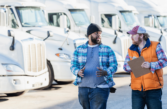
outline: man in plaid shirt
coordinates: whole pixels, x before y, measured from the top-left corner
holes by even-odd
[[[116,72],[117,68],[117,63],[115,55],[112,49],[108,46],[102,44],[101,41],[101,35],[102,31],[100,27],[98,25],[91,23],[93,24],[90,24],[87,30],[87,35],[89,40],[87,43],[80,46],[75,49],[71,63],[71,69],[72,73],[76,76],[76,80],[74,81],[74,85],[78,85],[79,87],[79,101],[83,109],[106,109],[107,100],[109,95],[110,89],[115,84],[113,80],[113,74]]]
[[[163,69],[166,65],[167,67],[167,59],[165,54],[159,42],[154,42],[149,40],[149,36],[144,28],[139,26],[135,26],[131,31],[127,32],[133,36],[131,38],[133,43],[131,47],[129,48],[128,53],[125,60],[124,66],[124,70],[127,72],[131,72],[131,78],[132,98],[132,109],[144,109],[145,105],[147,105],[147,109],[162,109],[162,102],[161,100],[163,83],[163,72],[162,67]],[[130,66],[128,65],[128,61],[132,60],[139,57],[139,56],[143,56],[145,60],[141,66],[141,67],[150,69],[150,73],[144,75],[140,77],[136,78],[131,70]]]

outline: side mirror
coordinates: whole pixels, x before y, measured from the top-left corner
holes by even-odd
[[[14,33],[12,30],[8,30],[8,36],[13,37],[14,37],[15,34]]]
[[[111,20],[112,24],[112,28],[115,30],[119,30],[119,20],[117,15],[116,15],[112,17],[112,22]]]
[[[67,33],[69,32],[69,28],[64,28],[64,33],[68,34]]]
[[[150,26],[153,27],[154,25],[154,17],[152,16],[150,16],[149,19]]]
[[[91,23],[95,23],[95,18],[96,17],[92,16],[90,18]]]
[[[47,36],[49,37],[53,37],[53,32],[49,31],[47,31]]]
[[[63,28],[67,28],[67,19],[66,15],[61,15],[60,18],[60,27]]]
[[[44,41],[50,37],[53,37],[53,33],[51,31],[47,31],[47,37],[42,41]]]
[[[116,36],[114,39],[113,44],[116,44],[116,42],[118,36],[116,29],[114,32]]]
[[[13,31],[12,30],[8,30],[8,36],[13,37],[12,43],[9,49],[12,51],[16,48],[14,46],[15,42],[15,36],[14,38],[15,35]]]
[[[161,29],[160,28],[161,37],[160,35],[159,41],[163,40],[162,39],[163,34],[163,30]]]
[[[7,24],[7,22],[6,17],[7,19],[6,13],[6,9],[4,8],[0,8],[0,20],[1,18],[0,22],[1,26],[6,26]]]

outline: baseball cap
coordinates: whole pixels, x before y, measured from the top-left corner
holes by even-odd
[[[146,33],[146,29],[142,27],[139,26],[135,26],[133,29],[127,32],[128,34],[132,34],[132,35],[140,33]]]

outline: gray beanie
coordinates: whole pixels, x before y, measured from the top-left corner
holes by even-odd
[[[101,27],[96,24],[92,23],[88,26],[87,31],[87,37],[91,34],[95,32],[101,31],[102,33],[102,29],[100,28]]]

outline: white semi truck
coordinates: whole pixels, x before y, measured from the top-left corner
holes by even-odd
[[[86,35],[87,28],[90,23],[89,17],[87,15],[85,11],[89,11],[89,5],[81,3],[80,0],[46,0],[45,4],[46,6],[46,10],[45,14],[48,21],[50,25],[61,28],[64,28],[60,21],[61,16],[65,15],[67,18],[67,27],[72,31],[76,33],[79,33],[79,35]],[[130,42],[129,37],[118,32],[119,31],[115,32],[115,30],[118,30],[118,26],[117,24],[113,24],[113,26],[115,29],[106,28],[102,27],[102,43],[103,43],[110,46],[114,51],[116,55],[118,63],[118,68],[117,72],[124,72],[123,67],[124,61],[127,51]],[[98,19],[96,15],[92,20],[94,19]],[[113,21],[115,20],[114,18]],[[116,20],[115,22],[117,22]]]
[[[29,90],[34,89],[40,88],[48,86],[49,82],[49,75],[46,62],[46,51],[45,42],[42,40],[26,33],[21,31],[12,29],[11,26],[14,26],[10,23],[10,19],[11,18],[7,17],[7,13],[6,6],[1,6],[0,9],[0,61],[0,93],[6,94],[8,96],[17,96],[21,95]]]
[[[46,53],[47,63],[49,74],[49,83],[48,87],[50,87],[52,83],[53,80],[56,80],[58,82],[63,81],[67,82],[68,81],[73,81],[76,77],[71,73],[70,69],[70,65],[71,59],[73,52],[77,46],[83,44],[88,40],[83,36],[72,32],[65,28],[59,28],[51,26],[49,26],[46,20],[44,15],[45,11],[44,8],[44,4],[37,2],[33,0],[29,1],[30,0],[2,0],[4,1],[0,1],[0,5],[3,5],[7,11],[7,16],[13,18],[8,22],[12,23],[12,27],[13,29],[17,29],[28,33],[45,40],[46,47]],[[49,37],[46,41],[47,33],[48,33],[52,33],[53,37]],[[65,17],[64,15],[62,18],[61,16],[61,23],[63,24],[67,21],[64,21]]]

